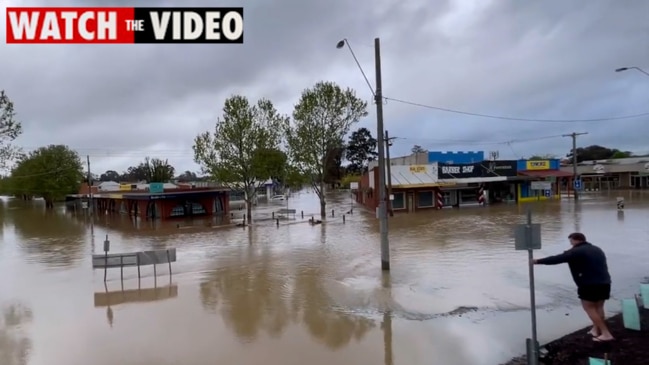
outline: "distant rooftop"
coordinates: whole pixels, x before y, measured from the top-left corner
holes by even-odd
[[[649,156],[645,156],[643,157],[634,157],[615,159],[591,160],[579,162],[578,165],[594,165],[598,164],[605,165],[614,165],[612,164],[621,165],[634,164],[649,163]]]

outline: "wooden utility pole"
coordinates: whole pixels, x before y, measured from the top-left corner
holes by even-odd
[[[577,136],[584,135],[588,134],[588,132],[580,132],[582,133],[573,132],[573,133],[561,135],[564,137],[572,137],[572,154],[573,176],[573,190],[574,200],[577,201],[578,199],[578,192],[575,188],[575,183],[578,178],[577,163],[577,149],[576,145]]]
[[[390,261],[387,218],[386,191],[385,187],[386,169],[384,141],[383,105],[382,86],[381,63],[380,39],[375,37],[375,68],[376,78],[375,99],[377,119],[378,157],[379,181],[378,180],[379,192],[378,214],[381,242],[381,266],[383,271],[390,271]]]
[[[90,167],[90,159],[88,154],[87,157],[87,167],[88,171],[87,175],[88,193],[88,198],[89,196],[88,203],[88,209],[89,215],[93,216],[93,206],[92,185],[92,177]]]

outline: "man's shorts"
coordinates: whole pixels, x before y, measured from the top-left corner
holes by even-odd
[[[579,299],[586,301],[593,302],[608,300],[610,298],[611,284],[596,284],[594,285],[586,285],[578,287],[578,295]]]

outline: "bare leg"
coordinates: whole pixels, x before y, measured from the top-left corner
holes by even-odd
[[[606,341],[614,339],[607,326],[604,320],[600,315],[598,306],[598,302],[582,301],[582,305],[584,309],[596,328],[599,330],[600,336],[596,337],[597,340],[602,341]]]
[[[606,319],[606,317],[604,309],[605,301],[603,300],[597,302],[598,312],[601,318],[605,321]]]
[[[601,332],[596,323],[596,322],[591,319],[593,326],[589,332],[590,336],[597,337],[601,335]],[[593,302],[586,301],[582,300],[581,302],[584,310],[587,314],[591,305]],[[589,317],[590,319],[590,314]]]

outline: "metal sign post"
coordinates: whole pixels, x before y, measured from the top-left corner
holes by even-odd
[[[535,292],[534,266],[533,261],[534,257],[533,250],[541,248],[541,228],[540,224],[533,224],[531,210],[527,210],[527,223],[516,226],[515,231],[515,250],[528,250],[529,281],[532,334],[532,339],[526,339],[527,361],[528,365],[539,365],[539,346],[537,338],[537,324],[536,315]]]
[[[106,239],[105,239],[103,247],[105,264],[104,277],[104,282],[106,282],[107,277],[108,257],[108,253],[110,250],[110,242],[108,239],[108,235],[106,235]]]

